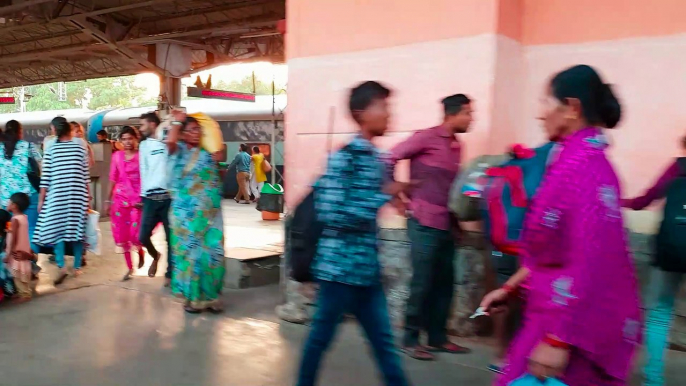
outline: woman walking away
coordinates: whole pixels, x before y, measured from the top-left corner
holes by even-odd
[[[40,153],[34,145],[27,141],[23,140],[23,127],[17,120],[11,120],[6,123],[4,141],[0,143],[0,208],[7,208],[11,195],[18,193],[24,193],[29,196],[30,204],[25,213],[28,219],[29,235],[33,236],[38,217],[38,197],[40,174],[39,165],[42,160]],[[32,250],[37,251],[35,246]]]
[[[267,180],[266,173],[264,169],[265,155],[261,153],[259,146],[254,146],[252,150],[253,152],[251,156],[252,163],[251,168],[250,189],[255,201],[258,201],[260,197],[262,188]]]
[[[94,166],[95,162],[94,153],[92,147],[88,143],[85,138],[85,131],[82,125],[75,121],[70,122],[72,128],[74,137],[77,142],[81,142],[86,148],[88,152],[89,162],[89,167]]]
[[[137,139],[137,133],[131,126],[125,126],[120,133],[120,139],[125,151],[119,151],[112,154],[110,177],[112,188],[109,195],[110,213],[113,237],[117,246],[123,249],[128,271],[123,277],[123,281],[129,280],[133,274],[133,269],[131,251],[138,251],[138,269],[142,268],[144,261],[144,253],[139,237],[141,218],[142,201],[140,196],[141,188],[139,161],[139,155],[136,147]]]
[[[60,285],[68,276],[64,259],[66,243],[70,243],[73,249],[75,275],[80,274],[87,211],[89,206],[89,177],[88,156],[86,148],[72,139],[72,129],[69,123],[65,121],[57,123],[56,132],[57,139],[48,150],[45,155],[38,208],[39,216],[33,242],[39,245],[54,245],[55,257],[60,273],[54,285]]]
[[[8,210],[12,215],[9,237],[7,238],[6,255],[5,260],[14,278],[14,282],[20,302],[21,301],[31,300],[32,296],[31,282],[32,276],[32,262],[35,261],[35,254],[31,251],[28,226],[28,217],[24,212],[28,209],[30,202],[28,195],[21,193],[16,193],[11,196]]]
[[[632,358],[641,341],[641,317],[637,279],[628,249],[620,205],[620,195],[618,179],[605,153],[608,144],[601,128],[615,128],[620,118],[620,106],[609,86],[603,82],[595,70],[588,66],[575,66],[556,75],[547,85],[543,99],[540,119],[550,140],[558,142],[560,147],[557,158],[548,168],[525,220],[522,238],[522,267],[503,287],[488,294],[481,304],[488,310],[503,302],[525,283],[525,308],[523,325],[509,349],[505,373],[497,380],[496,385],[504,386],[528,372],[539,378],[557,377],[569,386],[626,386],[632,366]]]
[[[683,156],[675,160],[652,187],[643,196],[622,200],[622,206],[635,210],[642,210],[657,200],[666,198],[663,220],[656,241],[655,261],[650,283],[651,290],[647,298],[647,312],[645,332],[647,359],[644,371],[644,386],[664,386],[664,360],[674,312],[674,305],[686,271],[681,257],[686,253],[681,218],[686,201],[684,193],[686,189],[686,136],[681,142]]]
[[[196,119],[186,116],[184,112],[174,111],[174,124],[167,140],[170,154],[172,202],[170,214],[170,222],[172,238],[172,253],[174,257],[174,270],[172,276],[172,292],[186,299],[185,311],[189,313],[198,313],[202,311],[221,312],[222,308],[219,298],[222,289],[225,270],[224,264],[223,225],[221,206],[221,195],[218,163],[224,160],[226,155],[224,150],[211,154],[200,147],[201,127]]]

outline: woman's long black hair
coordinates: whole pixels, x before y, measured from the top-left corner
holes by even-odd
[[[601,126],[605,128],[614,128],[620,120],[622,111],[620,103],[614,94],[610,86],[603,82],[596,70],[587,65],[578,65],[558,73],[551,81],[552,94],[562,103],[567,103],[567,98],[574,98],[579,100],[583,111],[583,115],[589,124]]]
[[[22,127],[21,123],[15,120],[11,120],[6,123],[5,128],[3,141],[4,145],[5,158],[9,160],[12,159],[17,144],[20,139],[21,135]]]
[[[57,139],[59,139],[65,136],[69,135],[72,130],[72,126],[66,119],[62,122],[60,122],[55,125],[56,131],[56,135]]]

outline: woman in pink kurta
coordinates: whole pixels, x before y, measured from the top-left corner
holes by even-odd
[[[630,374],[633,354],[640,344],[642,322],[637,281],[627,243],[619,201],[621,196],[617,177],[605,154],[608,144],[601,128],[614,128],[619,121],[621,109],[611,90],[590,66],[576,66],[558,74],[549,83],[540,116],[549,138],[560,143],[557,158],[550,166],[530,206],[523,230],[521,270],[501,288],[487,295],[481,305],[489,308],[524,287],[521,293],[526,303],[523,326],[509,349],[505,373],[496,381],[496,385],[504,386],[528,372],[540,378],[557,377],[570,386],[613,386],[625,385]]]
[[[128,270],[123,279],[124,281],[130,279],[133,273],[133,268],[131,254],[131,250],[137,250],[139,254],[139,268],[142,267],[144,253],[139,238],[139,230],[142,210],[140,192],[141,192],[140,181],[139,155],[136,148],[137,134],[133,128],[126,126],[119,136],[125,150],[112,153],[110,177],[112,188],[110,195],[111,206],[110,211],[113,237],[117,246],[123,249]]]

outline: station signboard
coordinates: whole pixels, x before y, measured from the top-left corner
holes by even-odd
[[[218,90],[208,89],[204,89],[196,87],[187,87],[187,93],[189,97],[205,98],[212,99],[218,99],[239,101],[250,102],[255,102],[255,95],[253,94],[237,92]]]
[[[15,104],[15,97],[11,96],[0,96],[0,104]]]

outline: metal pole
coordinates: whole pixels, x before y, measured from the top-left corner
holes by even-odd
[[[272,184],[277,184],[276,177],[276,161],[275,157],[276,151],[276,135],[277,129],[275,105],[275,80],[273,75],[272,84],[272,126],[273,128],[271,138],[271,144],[270,151],[273,156],[271,160],[272,165],[271,174],[271,178]]]

